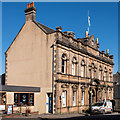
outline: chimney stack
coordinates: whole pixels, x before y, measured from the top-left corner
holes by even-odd
[[[32,20],[33,21],[34,20],[35,22],[36,12],[36,8],[34,6],[34,2],[27,4],[27,8],[24,10],[25,14],[25,20],[27,21]]]
[[[84,36],[88,37],[89,36],[88,31],[86,31],[86,35]]]

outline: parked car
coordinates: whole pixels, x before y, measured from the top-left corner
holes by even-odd
[[[91,108],[91,112],[96,113],[103,113],[103,114],[108,112],[112,113],[112,102],[107,100],[106,101],[98,102],[92,105]]]

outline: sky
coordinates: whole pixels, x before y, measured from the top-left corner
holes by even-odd
[[[61,26],[63,32],[66,31],[71,31],[75,32],[75,34],[76,38],[80,38],[85,37],[85,31],[87,30],[88,24],[88,11],[89,9],[90,23],[91,23],[90,30],[90,35],[94,35],[95,39],[98,37],[99,42],[100,46],[100,51],[105,51],[105,53],[108,48],[110,52],[110,55],[114,55],[114,74],[117,72],[118,68],[118,3],[116,2],[59,2],[35,2],[35,6],[37,10],[36,13],[36,21],[41,23],[55,30],[56,27]],[[2,5],[2,71],[0,71],[0,75],[1,74],[5,72],[5,52],[8,48],[21,28],[25,21],[25,15],[24,11],[27,6],[27,2],[3,2]]]

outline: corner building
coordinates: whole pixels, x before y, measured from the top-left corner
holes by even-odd
[[[75,33],[69,31],[63,32],[61,27],[56,27],[56,31],[42,24],[37,22],[35,18],[36,14],[36,10],[33,3],[27,5],[25,12],[26,19],[24,24],[20,31],[8,49],[5,54],[6,56],[6,64],[5,83],[6,85],[23,86],[40,87],[40,92],[36,93],[32,92],[32,96],[34,97],[34,104],[28,104],[23,101],[22,108],[24,112],[24,105],[28,105],[32,112],[38,111],[40,113],[60,113],[81,112],[89,107],[90,104],[100,101],[109,99],[112,100],[113,98],[113,55],[109,55],[109,51],[107,49],[107,53],[99,51],[99,46],[98,39],[95,40],[94,35],[89,36],[87,30],[84,38],[75,38]],[[10,100],[9,102],[6,103],[17,105],[13,108],[14,111],[20,109],[19,103],[22,99],[23,92],[14,92],[6,94],[6,98]],[[19,95],[19,100],[15,102],[15,98],[16,94]]]

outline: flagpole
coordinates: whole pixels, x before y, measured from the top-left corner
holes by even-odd
[[[88,34],[89,36],[89,32],[90,22],[89,11],[88,9]]]

